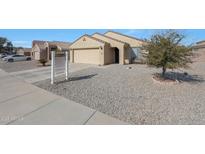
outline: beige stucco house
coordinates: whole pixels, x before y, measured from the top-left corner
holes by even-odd
[[[196,51],[204,51],[205,53],[205,41],[198,41],[200,42],[195,42],[197,43],[193,46],[193,50]]]
[[[70,43],[68,42],[50,41],[42,41],[34,40],[32,43],[32,55],[35,60],[46,59],[46,60],[50,60],[51,58],[51,48],[55,48],[57,49],[56,54],[56,56],[59,56],[64,55],[64,51],[68,51],[69,49]]]
[[[20,48],[18,49],[17,49],[16,53],[20,55],[31,56],[32,56],[32,48]]]
[[[144,41],[139,39],[112,31],[109,31],[104,34],[96,33],[91,36],[89,35],[84,35],[82,36],[71,44],[69,48],[70,50],[70,62],[75,63],[85,63],[101,65],[112,64],[112,63],[127,64],[134,62],[135,59],[141,59],[140,55],[142,51],[140,51],[140,47],[145,43]]]
[[[193,52],[194,54],[193,59],[194,57],[193,61],[197,61],[200,62],[200,61],[204,62],[205,60],[205,40],[197,42],[196,43],[196,44],[192,46]]]

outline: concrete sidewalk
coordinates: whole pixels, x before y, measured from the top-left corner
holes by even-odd
[[[92,109],[64,98],[51,93],[39,88],[24,81],[18,78],[12,76],[0,69],[0,124],[4,124],[21,125],[19,124],[28,125],[36,125],[40,124],[44,125],[49,124],[47,125],[54,124],[75,124],[79,125],[84,124],[112,124],[110,125],[118,124],[120,125],[125,123]]]

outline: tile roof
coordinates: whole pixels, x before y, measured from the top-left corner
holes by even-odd
[[[114,38],[101,34],[96,32],[96,33],[95,32],[92,36],[96,34],[97,34],[107,38],[110,39],[111,39],[118,42],[125,44],[129,44],[120,40],[118,40]]]
[[[60,48],[62,49],[60,50],[68,50],[70,45],[72,44],[68,42],[67,42],[53,41],[52,42],[48,42],[49,45],[56,46]]]
[[[205,44],[205,40],[201,40],[203,41],[196,42],[196,44],[203,44],[201,43]]]
[[[68,42],[54,41],[48,41],[34,40],[32,43],[33,46],[36,45],[41,49],[45,49],[47,46],[46,42],[47,44],[48,42],[48,45],[56,46],[60,48],[62,49],[60,50],[68,50],[70,45],[70,43]]]
[[[205,44],[197,44],[193,46],[193,49],[196,49],[205,48]]]
[[[24,52],[31,52],[32,50],[32,48],[23,48]]]
[[[32,42],[32,46],[36,45],[34,44],[39,44],[37,45],[41,44],[41,45],[47,42],[48,41],[37,40],[33,40]]]
[[[141,39],[131,36],[123,34],[118,32],[113,31],[109,30],[111,31],[107,31],[107,32],[103,34],[109,33],[109,32],[113,33],[127,37],[132,39],[136,39],[134,40],[145,42],[143,39]]]
[[[108,44],[110,44],[104,41],[91,36],[87,34],[86,34],[82,36],[77,39],[71,44],[70,43],[70,47],[72,45],[83,37],[87,37],[97,41],[105,44],[105,43]]]
[[[86,34],[85,36],[86,36],[97,41],[104,43],[108,43],[109,44],[108,42],[102,40],[91,36]]]

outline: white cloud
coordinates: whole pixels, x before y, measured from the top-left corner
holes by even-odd
[[[29,41],[12,41],[13,45],[17,47],[31,47],[31,42]]]
[[[148,38],[155,33],[156,33],[157,30],[147,29],[130,29],[126,31],[125,34],[128,35],[134,36],[138,38],[144,38],[142,39],[147,38]]]

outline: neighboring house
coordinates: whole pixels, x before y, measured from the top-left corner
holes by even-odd
[[[32,56],[32,48],[20,48],[16,50],[16,53],[20,55],[31,56]]]
[[[32,42],[32,46],[33,58],[36,60],[44,59],[49,60],[51,59],[51,48],[55,48],[57,49],[56,54],[56,56],[60,56],[64,55],[64,52],[69,50],[70,43],[68,42],[51,41],[41,41],[35,40]]]
[[[205,53],[205,41],[198,41],[200,42],[196,42],[196,43],[193,47],[193,51],[204,51]]]
[[[115,63],[124,64],[128,64],[134,62],[134,60],[138,59],[142,59],[140,47],[145,43],[145,41],[129,36],[115,32],[110,31],[103,34],[96,33],[91,36],[89,35],[84,35],[82,36],[70,45],[69,50],[70,48],[70,61],[74,63],[85,63],[103,65]]]
[[[194,59],[192,60],[197,61],[203,61],[204,63],[205,59],[205,41],[201,41],[199,42],[198,42],[194,45],[192,47],[194,55],[193,57]]]

